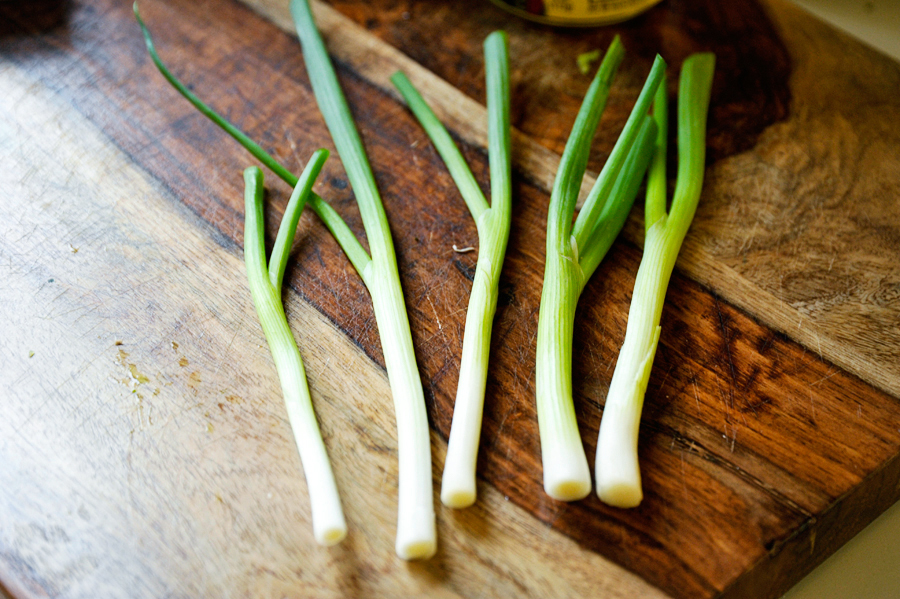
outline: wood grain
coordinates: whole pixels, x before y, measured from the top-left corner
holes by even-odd
[[[614,511],[591,499],[569,506],[543,497],[533,396],[533,343],[542,268],[546,193],[523,175],[516,183],[516,210],[493,342],[477,509],[464,512],[438,511],[441,554],[435,562],[405,566],[392,558],[395,474],[390,404],[367,294],[335,244],[311,216],[304,215],[289,274],[288,315],[297,331],[352,529],[348,546],[325,552],[313,547],[303,485],[270,363],[243,284],[240,170],[249,159],[166,86],[147,59],[127,6],[110,1],[72,6],[67,25],[36,35],[0,38],[5,96],[0,108],[5,179],[3,260],[14,286],[4,293],[3,306],[25,306],[23,315],[5,310],[17,335],[2,342],[11,410],[0,448],[15,461],[1,468],[0,580],[16,597],[114,595],[127,587],[140,596],[254,596],[260,594],[470,596],[489,589],[491,596],[658,596],[687,597],[774,597],[900,496],[900,402],[841,369],[828,347],[805,347],[769,327],[780,308],[732,267],[715,261],[713,293],[699,286],[692,266],[711,260],[708,223],[673,282],[643,424],[642,451],[647,498],[640,510]],[[450,247],[475,243],[475,229],[444,168],[409,114],[349,59],[338,65],[388,206],[434,430],[435,472],[439,472],[452,410],[465,305],[474,258]],[[236,2],[208,0],[143,5],[165,60],[211,102],[296,170],[315,147],[331,145],[310,93],[297,42]],[[634,245],[618,243],[584,295],[575,345],[576,406],[590,457],[640,255]],[[318,189],[361,234],[360,221],[338,160],[330,160]],[[734,182],[733,162],[753,159],[781,124],[763,130],[753,150],[718,160],[710,169],[713,206]],[[269,233],[287,200],[287,188],[270,181]],[[478,144],[463,146],[480,182],[487,182],[487,162]],[[747,312],[739,291],[755,288],[760,310]],[[795,13],[774,11],[776,24],[795,17],[812,35],[818,30]],[[623,112],[630,99],[614,96],[612,113]],[[35,31],[19,13],[21,31]]]

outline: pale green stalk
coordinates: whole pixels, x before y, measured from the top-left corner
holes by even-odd
[[[303,49],[304,58],[314,93],[356,196],[372,255],[362,274],[372,298],[376,321],[381,338],[386,368],[392,392],[397,423],[399,463],[398,523],[395,552],[403,559],[429,558],[436,552],[436,534],[431,473],[430,435],[422,386],[414,354],[412,340],[389,225],[366,154],[335,72],[306,0],[291,0],[290,8]]]
[[[244,171],[245,187],[245,215],[244,256],[251,295],[277,370],[290,423],[305,474],[310,501],[314,536],[320,544],[331,545],[341,541],[346,535],[347,530],[335,481],[314,412],[303,363],[285,315],[278,290],[288,254],[284,249],[274,252],[268,269],[265,259],[263,207],[263,177],[259,167],[250,167]],[[328,155],[327,151],[320,150],[311,159],[296,188],[278,234],[281,248],[290,248],[298,221],[288,213],[300,213],[315,179]]]
[[[329,155],[328,150],[320,149],[315,151],[297,182],[287,204],[275,241],[269,263],[269,278],[279,301],[281,298],[281,290],[288,257],[302,211],[308,200],[315,180]]]
[[[585,498],[591,489],[590,473],[577,424],[572,397],[572,341],[575,315],[578,299],[585,285],[623,226],[650,158],[655,137],[655,126],[646,116],[648,104],[661,80],[660,73],[666,67],[658,56],[636,105],[607,163],[590,193],[574,226],[572,220],[579,189],[585,172],[592,139],[600,120],[615,72],[625,53],[617,36],[607,52],[579,112],[562,157],[552,193],[548,217],[546,262],[538,326],[536,361],[536,397],[541,443],[545,491],[554,499],[569,501]]]
[[[671,210],[667,216],[665,209],[666,177],[664,152],[666,136],[666,98],[664,92],[657,95],[654,113],[659,128],[656,160],[651,168],[647,187],[646,232],[643,255],[636,279],[625,337],[609,389],[599,432],[595,470],[597,493],[602,501],[616,507],[635,507],[642,499],[641,479],[637,456],[638,433],[643,402],[661,330],[659,324],[667,287],[681,246],[697,207],[704,177],[706,122],[715,61],[713,54],[694,54],[682,66],[678,99],[678,172]]]
[[[476,466],[488,369],[491,332],[498,297],[499,279],[505,254],[511,222],[511,187],[509,69],[506,33],[498,31],[487,36],[484,44],[487,94],[489,152],[492,198],[489,206],[468,166],[447,131],[403,73],[399,72],[392,77],[393,82],[435,146],[448,168],[476,223],[479,241],[479,251],[466,320],[457,393],[442,481],[441,500],[447,507],[464,508],[473,504],[476,497]]]
[[[245,260],[252,297],[278,373],[289,419],[304,469],[310,497],[314,534],[318,542],[325,545],[337,543],[346,536],[346,527],[334,479],[312,406],[304,368],[299,352],[288,325],[281,301],[281,287],[287,259],[302,209],[308,202],[324,222],[358,271],[363,271],[370,258],[340,216],[310,190],[328,155],[328,151],[320,150],[313,155],[299,179],[289,172],[246,135],[207,106],[169,71],[158,56],[148,29],[141,18],[135,1],[133,9],[152,60],[167,81],[203,114],[212,120],[294,188],[278,233],[274,250],[268,268],[265,259],[262,198],[263,190],[262,172],[255,167],[245,170]]]

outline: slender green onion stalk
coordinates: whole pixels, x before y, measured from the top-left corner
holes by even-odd
[[[290,8],[303,49],[303,54],[315,96],[356,196],[372,256],[362,275],[371,294],[393,398],[397,423],[399,462],[398,523],[395,552],[403,559],[429,558],[436,552],[436,533],[431,472],[430,435],[422,386],[414,355],[412,340],[389,225],[364,148],[324,44],[315,23],[307,0],[291,0]]]
[[[541,443],[545,491],[554,499],[569,501],[585,498],[591,490],[590,473],[576,420],[572,396],[572,342],[575,312],[581,292],[624,224],[652,155],[657,126],[647,114],[664,74],[665,62],[657,56],[647,80],[622,133],[584,204],[574,225],[572,221],[579,189],[585,172],[591,143],[607,100],[614,75],[624,56],[624,49],[617,36],[610,46],[586,95],[565,148],[551,195],[548,217],[546,263],[539,317],[536,362],[536,397]]]
[[[279,230],[275,247],[268,268],[265,259],[263,207],[263,176],[258,166],[245,169],[245,220],[244,255],[251,295],[277,370],[288,415],[305,474],[310,498],[314,536],[321,545],[330,545],[340,542],[346,535],[347,530],[334,477],[313,409],[303,363],[287,321],[281,301],[280,290],[285,266],[299,216],[308,197],[312,186],[328,155],[327,151],[319,150],[311,158],[292,195]]]
[[[714,54],[693,54],[683,64],[679,83],[678,104],[678,169],[671,209],[666,213],[666,149],[667,107],[665,86],[661,85],[655,99],[654,114],[658,130],[653,163],[649,170],[646,199],[644,252],[636,279],[625,337],[609,389],[599,432],[595,470],[598,497],[605,503],[624,508],[637,506],[643,497],[637,454],[637,438],[643,402],[661,329],[659,324],[666,291],[681,245],[696,211],[704,176],[706,123],[715,61]]]
[[[465,161],[445,128],[402,72],[393,75],[392,80],[446,163],[476,223],[479,240],[479,252],[466,321],[457,394],[442,481],[441,500],[447,507],[464,508],[473,504],[476,497],[476,466],[484,403],[492,326],[497,304],[499,281],[510,229],[511,215],[511,185],[509,65],[506,33],[498,30],[487,37],[484,44],[486,69],[491,191],[492,198],[489,206]]]
[[[346,526],[333,475],[311,403],[305,371],[299,352],[288,325],[281,301],[281,288],[288,255],[303,207],[309,202],[320,216],[358,270],[364,269],[369,258],[346,224],[311,188],[329,153],[320,149],[313,155],[300,179],[290,173],[243,133],[216,113],[186,88],[164,65],[157,54],[148,29],[141,18],[135,2],[134,13],[141,28],[149,54],[164,77],[201,112],[221,127],[294,188],[279,229],[268,268],[265,261],[262,196],[263,192],[262,172],[253,166],[245,172],[245,260],[252,297],[278,373],[289,419],[304,469],[310,498],[314,535],[320,544],[329,545],[337,543],[346,536]]]

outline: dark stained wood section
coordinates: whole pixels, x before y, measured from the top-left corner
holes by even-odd
[[[768,126],[786,117],[789,107],[790,57],[764,11],[754,1],[737,4],[705,1],[667,0],[631,21],[608,27],[589,29],[553,28],[512,17],[491,3],[480,0],[453,1],[447,0],[378,0],[373,2],[331,1],[332,6],[470,96],[484,101],[484,69],[482,53],[474,51],[491,31],[503,28],[509,35],[514,100],[512,125],[548,147],[561,154],[580,104],[594,73],[580,74],[575,57],[597,49],[605,50],[615,34],[620,35],[629,57],[621,66],[604,119],[596,138],[590,168],[598,172],[626,120],[657,52],[668,61],[670,96],[676,94],[678,70],[682,61],[692,52],[713,51],[717,57],[716,82],[711,112],[708,140],[711,161],[752,148],[759,134]]]
[[[606,508],[594,497],[572,504],[556,503],[543,495],[534,398],[534,342],[543,268],[546,194],[519,179],[515,188],[515,213],[495,324],[479,468],[482,479],[541,522],[622,566],[676,598],[776,596],[900,496],[900,402],[841,369],[680,274],[673,276],[662,320],[663,331],[645,404],[641,442],[645,500],[637,510]],[[791,60],[762,8],[751,2],[738,6],[670,0],[624,26],[594,31],[555,31],[515,20],[486,2],[334,2],[335,7],[476,99],[483,98],[480,40],[493,28],[507,27],[512,41],[515,126],[559,152],[589,79],[576,72],[575,55],[607,44],[614,31],[621,34],[629,51],[595,146],[594,166],[599,166],[627,115],[660,38],[673,68],[691,51],[713,49],[719,56],[710,134],[711,163],[753,147],[764,130],[789,114]],[[197,226],[231,253],[241,254],[243,211],[241,170],[252,162],[248,155],[169,88],[150,62],[127,3],[103,0],[66,6],[62,18],[46,19],[22,7],[0,5],[6,29],[0,35],[0,57],[54,91],[195,215]],[[451,246],[477,245],[475,226],[437,154],[404,107],[354,74],[351,65],[339,65],[339,74],[373,164],[392,227],[431,421],[443,438],[449,434],[469,284],[476,254],[456,254]],[[237,2],[222,0],[145,2],[141,5],[164,61],[204,99],[297,172],[316,147],[333,147],[310,90],[297,41]],[[581,297],[575,340],[575,401],[585,447],[592,462],[605,394],[622,338],[640,250],[622,241],[616,244]],[[304,214],[287,279],[292,291],[334,323],[377,364],[383,358],[367,292],[338,247],[313,215]],[[362,237],[364,231],[337,155],[328,162],[316,188]],[[273,235],[290,190],[267,172],[269,194],[268,231]],[[462,148],[478,180],[486,187],[489,168],[480,148]],[[455,517],[439,506],[439,519]],[[23,563],[16,576],[32,576]]]

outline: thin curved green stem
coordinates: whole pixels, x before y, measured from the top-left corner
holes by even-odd
[[[489,208],[488,204],[478,184],[455,143],[446,129],[404,73],[399,71],[392,75],[391,80],[431,140],[448,169],[473,218],[477,221],[481,214]]]
[[[585,96],[562,155],[551,194],[550,206],[548,212],[547,251],[565,255],[569,254],[572,249],[570,238],[572,230],[572,218],[581,185],[587,166],[591,143],[606,105],[613,79],[624,57],[625,50],[621,43],[619,36],[615,36],[603,59],[596,75]]]
[[[135,16],[141,28],[149,55],[159,71],[176,90],[190,102],[193,106],[241,144],[247,151],[289,185],[293,187],[297,184],[297,178],[243,132],[217,113],[184,85],[178,78],[174,76],[161,60],[157,53],[150,33],[139,13],[136,1],[133,7]],[[362,278],[370,259],[369,255],[337,212],[315,193],[311,193],[308,202],[310,206],[324,223]]]
[[[282,222],[279,228],[269,263],[268,271],[271,283],[279,299],[281,298],[281,290],[288,257],[303,208],[311,192],[312,184],[318,176],[329,155],[328,151],[324,149],[318,149],[312,156],[297,182],[291,195],[283,216]]]

